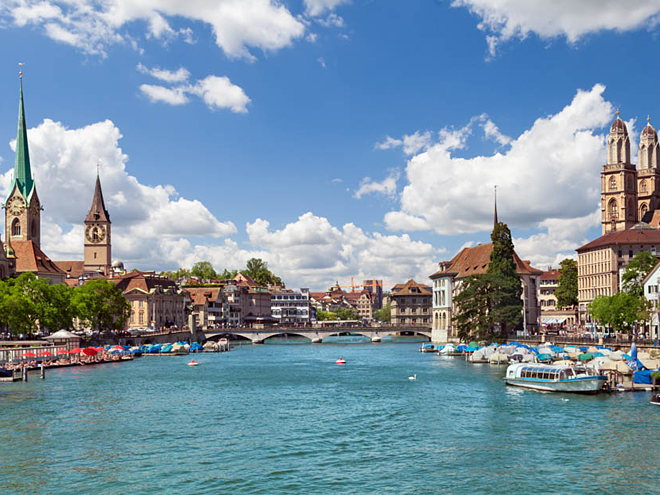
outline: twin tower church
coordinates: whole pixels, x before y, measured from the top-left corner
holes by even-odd
[[[77,286],[80,277],[108,276],[112,273],[111,258],[111,223],[109,213],[105,207],[98,172],[91,207],[84,221],[84,261],[52,261],[41,249],[41,213],[43,209],[38,196],[36,185],[31,171],[24,106],[22,77],[21,76],[18,125],[14,171],[7,199],[3,207],[5,211],[5,242],[0,244],[0,277],[5,277],[13,273],[31,272],[41,278],[47,279],[52,283],[66,283]]]

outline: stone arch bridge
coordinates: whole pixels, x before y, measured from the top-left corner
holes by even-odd
[[[289,328],[285,327],[254,329],[244,328],[209,330],[204,331],[203,341],[237,337],[249,340],[254,344],[262,344],[269,338],[284,336],[299,336],[309,339],[313,343],[321,343],[324,338],[334,336],[359,335],[367,337],[373,342],[380,342],[384,337],[397,335],[403,333],[410,333],[423,336],[431,340],[431,328],[424,326],[375,327],[336,327],[317,328],[293,327]]]

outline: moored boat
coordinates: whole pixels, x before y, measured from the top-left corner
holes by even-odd
[[[658,405],[660,406],[660,394],[655,394],[652,398],[650,402],[651,404]]]
[[[597,374],[592,369],[563,365],[556,365],[525,363],[511,364],[506,370],[506,384],[543,391],[581,393],[598,393],[607,381],[607,377]]]

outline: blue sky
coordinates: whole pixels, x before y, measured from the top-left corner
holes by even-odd
[[[172,269],[206,259],[218,269],[243,267],[248,257],[262,257],[290,285],[322,289],[336,280],[382,278],[388,283],[430,275],[439,260],[450,259],[462,246],[490,240],[493,184],[498,184],[499,217],[512,228],[518,253],[542,269],[574,254],[575,248],[599,235],[599,171],[605,159],[604,139],[617,107],[632,133],[633,152],[647,114],[660,118],[656,96],[659,2],[574,1],[488,0],[218,0],[111,0],[103,4],[82,0],[76,4],[55,0],[2,0],[0,8],[0,150],[0,194],[6,195],[14,158],[10,142],[15,138],[18,95],[17,62],[24,62],[26,108],[33,168],[45,211],[43,248],[54,259],[82,258],[82,220],[90,205],[97,160],[113,225],[113,256],[141,269]]]

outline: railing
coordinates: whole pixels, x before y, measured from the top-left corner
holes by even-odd
[[[549,334],[545,335],[522,336],[510,335],[508,338],[509,341],[513,341],[539,343],[546,341],[551,342],[572,343],[579,344],[591,345],[600,343],[600,338],[597,336],[565,336]],[[653,339],[634,338],[633,336],[627,336],[623,337],[602,337],[603,345],[630,345],[633,343],[640,345],[653,346],[657,346],[657,341]]]

